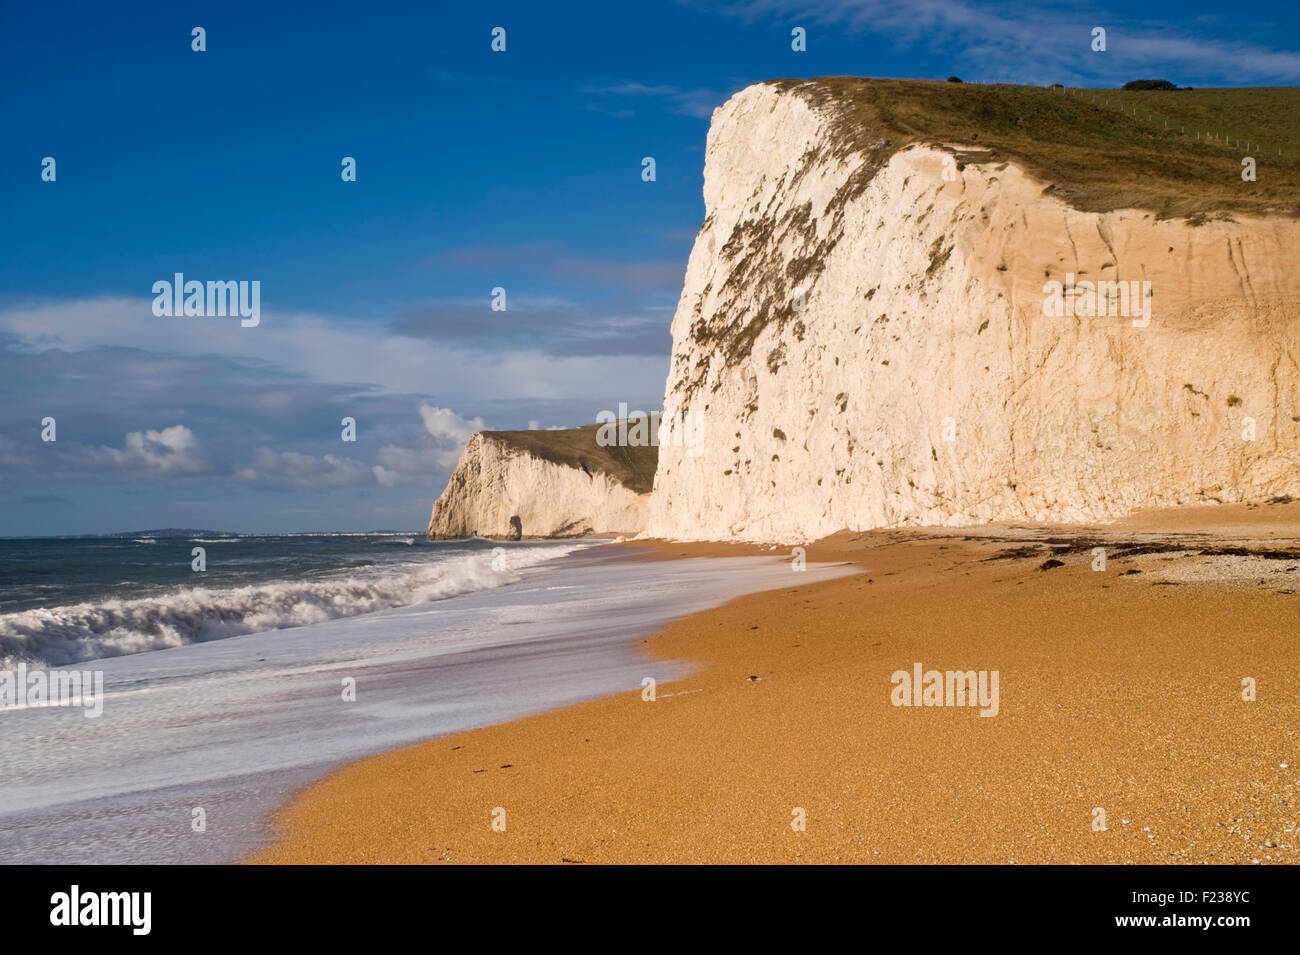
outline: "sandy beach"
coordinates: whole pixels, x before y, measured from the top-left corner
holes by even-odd
[[[806,548],[808,562],[853,562],[858,574],[806,586],[792,570],[789,588],[749,596],[675,622],[642,645],[648,659],[699,663],[688,678],[658,685],[653,703],[632,691],[494,727],[449,735],[355,763],[304,790],[276,817],[276,844],[247,861],[258,863],[613,863],[617,862],[1092,863],[1271,863],[1296,861],[1300,773],[1300,678],[1296,616],[1300,580],[1300,503],[1148,513],[1098,528],[998,527],[841,533]],[[892,673],[923,669],[998,672],[997,715],[982,716],[978,706],[896,706]],[[775,552],[759,546],[637,542],[659,559]]]

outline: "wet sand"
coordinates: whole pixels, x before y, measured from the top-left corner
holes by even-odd
[[[355,763],[303,791],[277,818],[279,841],[249,861],[267,863],[689,862],[1070,863],[1295,863],[1300,794],[1300,504],[1140,515],[1102,528],[997,527],[842,534],[806,547],[808,561],[854,561],[862,572],[833,581],[765,592],[677,621],[644,644],[647,677],[658,659],[703,664],[686,679],[659,684],[653,703],[634,691],[499,726],[449,736]],[[976,706],[893,706],[891,674],[923,668],[999,673],[999,713],[983,718]],[[660,558],[775,552],[750,545],[658,543],[653,552]],[[1257,699],[1243,700],[1244,678],[1254,679]],[[1094,570],[1098,545],[1106,549],[1106,569]]]

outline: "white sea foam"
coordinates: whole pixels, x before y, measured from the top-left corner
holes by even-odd
[[[276,632],[258,633],[100,661],[105,690],[103,719],[88,719],[66,706],[0,710],[0,858],[9,863],[196,863],[233,861],[264,843],[264,819],[290,793],[343,762],[436,736],[501,722],[614,692],[639,691],[648,675],[663,685],[687,672],[687,665],[646,657],[638,643],[669,620],[759,590],[811,583],[858,569],[812,564],[798,574],[779,556],[632,562],[620,549],[594,548],[586,554],[521,570],[512,584],[437,601]],[[189,837],[190,807],[207,806],[210,826],[204,835]],[[536,545],[510,544],[502,549],[511,561]],[[345,681],[356,686],[353,701],[343,696]]]
[[[131,599],[116,599],[0,614],[0,666],[12,666],[19,662],[50,666],[65,666],[90,660],[305,625],[423,603],[494,587],[514,581],[518,570],[573,551],[585,545],[512,546],[498,551],[456,555],[417,563],[378,565],[359,572],[301,580],[267,582],[227,588],[186,587],[165,595]]]

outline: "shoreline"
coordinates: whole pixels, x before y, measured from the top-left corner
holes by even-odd
[[[659,690],[652,704],[633,691],[425,742],[353,763],[299,793],[274,819],[278,841],[246,862],[503,862],[1260,863],[1295,862],[1300,781],[1293,619],[1300,577],[1300,505],[1259,508],[1223,506],[1141,515],[1103,527],[1032,526],[889,530],[837,535],[806,547],[809,562],[852,560],[864,569],[844,578],[762,592],[674,621],[640,646],[658,660],[690,660],[693,671]],[[937,670],[999,671],[1001,707],[991,719],[968,707],[892,706],[890,675],[919,663]],[[651,547],[650,559],[784,552],[764,545],[628,541],[625,547]],[[1106,570],[1094,571],[1093,545],[1110,551]],[[1256,679],[1258,699],[1243,701],[1242,679]],[[505,832],[491,826],[497,809],[505,809]]]
[[[290,628],[238,635],[96,661],[103,674],[105,719],[87,719],[67,706],[6,710],[0,762],[5,769],[0,850],[14,862],[164,863],[237,861],[267,844],[269,818],[300,788],[364,757],[473,727],[498,724],[636,686],[648,672],[665,681],[685,669],[681,663],[646,664],[636,645],[676,616],[723,602],[740,593],[785,584],[790,570],[774,560],[720,560],[667,564],[623,561],[606,547],[584,546],[565,556],[521,553],[513,564],[497,567],[493,552],[426,566],[434,582],[472,578],[484,586],[455,596]]]

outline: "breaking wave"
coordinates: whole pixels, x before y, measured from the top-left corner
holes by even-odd
[[[341,575],[222,588],[187,587],[165,595],[131,599],[111,599],[0,615],[0,660],[7,669],[19,662],[55,667],[91,660],[310,624],[423,603],[499,586],[516,579],[515,571],[576,550],[578,547],[509,548],[495,558],[490,552],[454,556],[418,564],[387,565]]]

